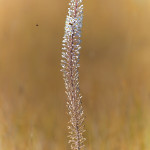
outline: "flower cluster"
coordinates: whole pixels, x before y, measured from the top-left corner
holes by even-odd
[[[80,67],[79,63],[80,47],[81,49],[80,45],[81,39],[80,41],[83,16],[83,9],[82,0],[71,0],[69,4],[70,6],[68,9],[68,14],[66,19],[65,28],[65,33],[63,39],[62,58],[61,63],[63,75],[64,78],[67,97],[67,105],[70,117],[69,126],[68,125],[69,131],[70,129],[69,136],[70,138],[69,143],[71,143],[71,149],[74,150],[80,150],[84,147],[84,143],[85,139],[83,136],[84,128],[83,122],[84,120],[83,113],[83,109],[81,103],[81,98],[79,86],[79,73],[78,68]]]

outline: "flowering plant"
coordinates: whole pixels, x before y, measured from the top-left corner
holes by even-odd
[[[85,138],[83,136],[83,132],[85,132],[84,126],[83,123],[84,119],[83,114],[84,114],[82,105],[81,100],[81,96],[79,86],[79,73],[78,68],[80,67],[79,62],[80,51],[79,51],[81,47],[80,45],[81,39],[80,41],[83,16],[83,9],[82,0],[71,0],[69,4],[70,6],[68,9],[68,14],[66,19],[65,28],[65,33],[63,39],[62,58],[61,63],[63,75],[64,78],[67,97],[67,105],[70,117],[69,126],[68,125],[70,141],[69,142],[71,145],[71,149],[74,150],[79,150],[83,149],[84,145]]]

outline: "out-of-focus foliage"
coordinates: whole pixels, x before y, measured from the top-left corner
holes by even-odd
[[[82,40],[80,78],[81,92],[83,96],[83,102],[85,109],[87,134],[86,132],[88,150],[114,150],[118,149],[125,150],[150,150],[150,121],[149,117],[150,97],[150,34],[149,30],[150,24],[150,0],[93,0],[91,1],[84,1],[84,18]],[[64,32],[64,25],[68,1],[64,0],[15,0],[11,1],[5,0],[0,0],[0,149],[5,150],[27,150],[63,150],[68,148],[66,136],[67,132],[67,119],[65,102],[66,96],[64,93],[64,84],[60,70],[61,48],[61,43]]]

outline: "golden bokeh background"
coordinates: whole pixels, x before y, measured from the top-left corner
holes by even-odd
[[[84,19],[83,23],[81,59],[80,78],[80,85],[86,117],[85,121],[87,133],[85,133],[87,150],[150,150],[150,144],[150,66],[150,0],[90,0],[84,2]],[[64,32],[64,24],[69,0],[8,0],[0,0],[0,150],[69,150],[67,135],[67,123],[68,119],[66,105],[65,101],[66,99],[64,84],[60,70],[61,50],[61,43]]]

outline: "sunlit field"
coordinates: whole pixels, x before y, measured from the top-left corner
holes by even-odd
[[[83,98],[83,103],[85,112],[86,138],[86,146],[87,150],[150,150],[150,8],[150,0],[84,0],[84,15],[82,35],[82,46],[80,60],[80,87]],[[68,118],[66,104],[66,98],[64,84],[60,66],[62,42],[66,14],[69,0],[14,0],[10,1],[6,0],[0,0],[0,150],[69,150],[67,134]]]

